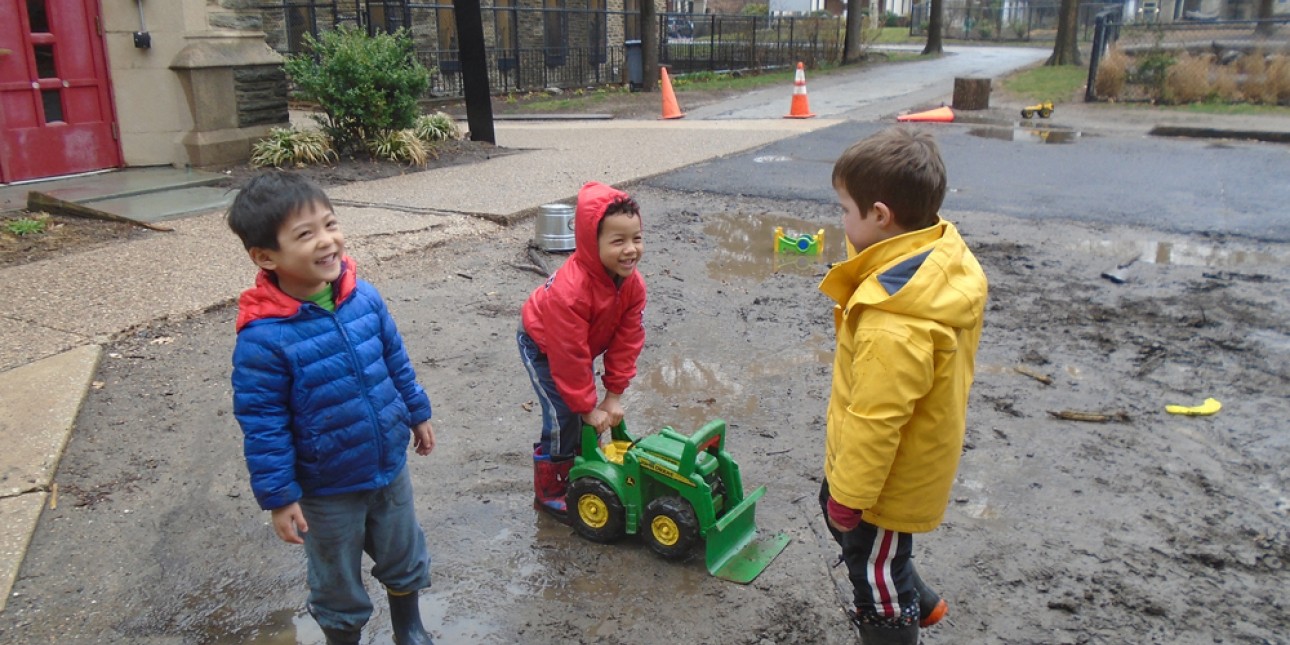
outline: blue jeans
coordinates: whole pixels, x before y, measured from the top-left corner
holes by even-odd
[[[349,631],[361,629],[371,616],[373,605],[363,586],[361,574],[363,552],[367,553],[375,563],[370,573],[389,590],[398,593],[414,592],[430,585],[430,557],[425,544],[425,536],[416,518],[410,477],[406,467],[389,485],[381,489],[330,496],[301,498],[300,503],[309,530],[304,534],[310,592],[308,602],[310,612],[321,627]]]
[[[539,451],[557,461],[573,457],[579,452],[582,428],[581,415],[571,412],[558,391],[550,369],[548,358],[541,351],[531,337],[521,330],[517,332],[517,342],[522,360],[541,406],[542,420]]]

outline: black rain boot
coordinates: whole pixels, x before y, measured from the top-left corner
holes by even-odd
[[[863,645],[919,645],[919,627],[916,623],[903,627],[895,628],[857,623]]]
[[[324,627],[321,631],[325,634],[326,645],[359,645],[361,638],[361,631],[349,631]]]
[[[388,594],[393,632],[393,638],[396,645],[433,645],[433,640],[423,627],[418,602],[418,592],[414,591],[403,595]]]
[[[924,582],[918,574],[916,569],[913,569],[913,583],[919,594],[920,622],[920,627],[930,627],[941,621],[948,614],[948,604],[933,590]]]

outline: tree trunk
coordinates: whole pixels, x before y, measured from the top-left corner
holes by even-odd
[[[1271,36],[1276,30],[1276,24],[1269,21],[1274,17],[1273,10],[1273,0],[1259,0],[1256,17],[1259,22],[1256,27],[1255,33],[1262,36]]]
[[[658,87],[659,79],[661,75],[659,65],[659,23],[654,0],[641,0],[640,19],[641,23],[642,57],[643,70],[642,87],[643,91],[652,92]]]
[[[952,106],[956,110],[983,110],[989,108],[989,99],[991,91],[991,78],[974,78],[956,77],[954,80]]]
[[[848,64],[858,62],[861,58],[863,53],[862,38],[863,0],[847,0],[844,47],[842,64]]]
[[[1082,65],[1077,39],[1078,21],[1078,0],[1061,0],[1058,25],[1054,49],[1052,54],[1045,64],[1047,66],[1074,65]]]
[[[924,55],[941,55],[943,52],[943,0],[930,0],[930,11],[928,27],[928,37],[926,45],[922,53]]]

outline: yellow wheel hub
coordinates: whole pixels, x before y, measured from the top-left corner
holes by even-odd
[[[604,527],[607,523],[609,519],[609,512],[608,507],[604,500],[595,495],[589,494],[585,494],[578,499],[577,506],[578,512],[582,520],[587,526],[598,529]]]
[[[667,546],[674,546],[680,540],[680,529],[676,523],[672,518],[660,515],[654,518],[651,523],[651,531],[654,538],[658,543]]]

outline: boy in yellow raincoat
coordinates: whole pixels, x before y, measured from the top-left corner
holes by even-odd
[[[855,255],[830,269],[819,289],[835,301],[836,350],[827,419],[825,476],[819,499],[833,538],[840,544],[855,596],[855,621],[866,645],[917,644],[919,630],[942,619],[948,605],[920,579],[912,559],[912,535],[934,530],[944,517],[964,440],[966,408],[988,287],[983,271],[953,225],[938,215],[946,190],[946,172],[935,141],[928,133],[896,126],[851,145],[835,163],[832,179],[843,213],[843,228]]]

